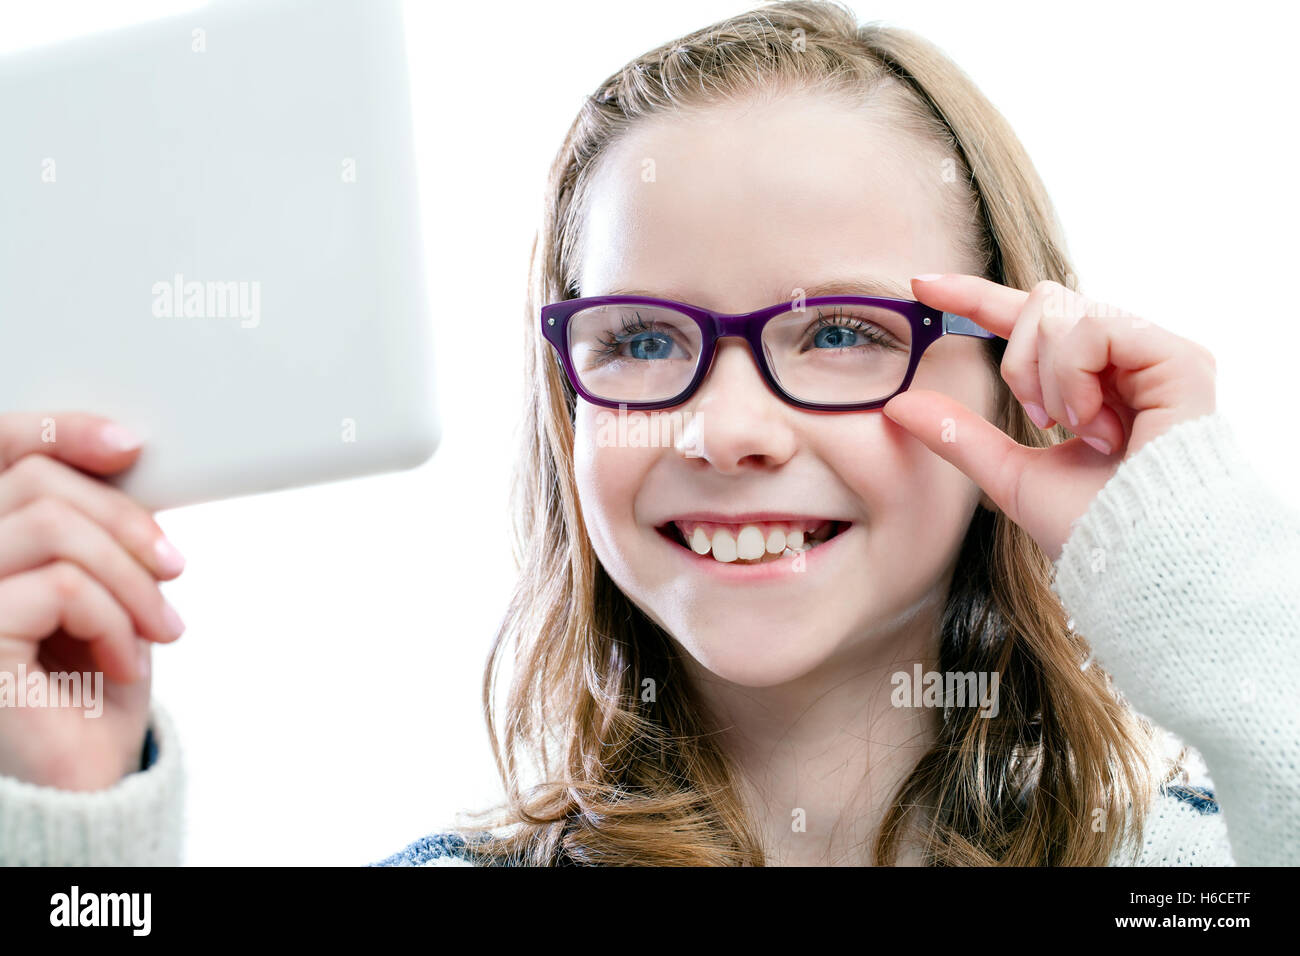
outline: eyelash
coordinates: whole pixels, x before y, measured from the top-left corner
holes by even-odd
[[[871,343],[886,348],[895,348],[895,342],[892,336],[872,324],[853,316],[844,315],[840,307],[835,307],[829,317],[819,310],[817,322],[808,332],[809,336],[815,336],[820,329],[831,327],[846,327],[860,333]]]
[[[623,326],[622,337],[612,332],[605,332],[606,337],[599,340],[600,348],[595,351],[597,355],[604,357],[613,356],[619,347],[630,337],[641,332],[653,331],[648,327],[638,314],[635,323],[630,323],[625,315],[621,320]]]
[[[874,325],[853,316],[846,315],[837,306],[829,315],[819,310],[816,324],[808,332],[808,336],[814,336],[821,328],[836,327],[846,327],[861,334],[871,343],[880,347],[891,348],[895,347],[893,337],[884,332]],[[605,338],[599,340],[600,348],[595,351],[597,355],[606,357],[614,355],[619,348],[630,336],[652,330],[638,315],[635,322],[629,322],[625,315],[622,319],[622,337],[612,332],[605,332]]]

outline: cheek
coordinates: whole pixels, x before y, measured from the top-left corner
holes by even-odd
[[[958,548],[981,497],[982,489],[959,469],[928,449],[921,441],[882,415],[887,446],[881,453],[891,457],[892,472],[903,479],[884,492],[890,496],[892,507],[889,511],[905,533],[900,548],[917,552],[923,548],[945,551]],[[935,356],[936,361],[919,368],[912,387],[945,393],[990,422],[995,421],[999,389],[998,373],[985,360],[975,344],[955,342],[948,353]],[[960,440],[953,422],[948,440]]]
[[[622,447],[608,441],[609,429],[602,427],[603,417],[612,413],[580,401],[576,412],[574,446],[574,471],[582,515],[594,549],[606,568],[617,575],[617,569],[625,563],[619,556],[633,548],[637,530],[635,505],[637,494],[662,449]]]
[[[861,503],[868,530],[891,533],[891,545],[919,551],[939,537],[951,537],[947,530],[959,525],[962,532],[981,493],[975,483],[957,468],[935,454],[918,439],[880,413],[854,423],[851,433],[825,443],[827,461]]]
[[[868,503],[868,530],[875,533],[877,542],[888,550],[881,558],[904,574],[918,573],[923,577],[939,574],[955,555],[979,500],[980,490],[964,473],[932,452],[918,440],[904,432],[888,443],[892,454],[881,454],[881,473],[862,476],[858,489],[865,502],[875,500],[875,509]],[[892,475],[892,480],[882,481],[881,474]],[[902,431],[893,425],[891,430]]]
[[[861,504],[864,535],[859,559],[878,584],[874,591],[887,603],[875,609],[885,617],[915,604],[941,582],[959,551],[982,492],[973,481],[883,414],[865,415],[835,436],[823,435],[822,453],[831,467]]]

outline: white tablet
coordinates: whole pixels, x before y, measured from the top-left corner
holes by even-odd
[[[219,0],[190,13],[0,58],[0,411],[86,410],[116,419],[147,440],[141,458],[116,483],[152,510],[414,466],[434,453],[440,434],[433,386],[430,319],[424,281],[405,51],[398,0]]]

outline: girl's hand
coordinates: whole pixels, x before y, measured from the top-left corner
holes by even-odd
[[[935,391],[908,389],[883,407],[886,415],[975,481],[1000,510],[1028,532],[1054,562],[1059,556],[1075,522],[1123,461],[1176,424],[1215,412],[1215,359],[1207,349],[1136,316],[1092,301],[1056,282],[1042,281],[1030,292],[1008,288],[977,276],[950,274],[932,280],[912,279],[915,298],[929,306],[967,316],[983,328],[1008,340],[1001,367],[1002,376],[1040,428],[1059,422],[1081,437],[1047,448],[1025,447],[951,397]]]
[[[124,494],[84,473],[113,474],[133,463],[140,448],[110,422],[84,413],[0,415],[0,774],[37,784],[75,790],[103,790],[138,768],[149,716],[149,641],[175,641],[184,627],[162,597],[157,581],[176,578],[185,563],[147,511]],[[81,674],[81,706],[71,706],[49,672],[61,675]],[[46,690],[44,706],[35,706],[34,686]]]

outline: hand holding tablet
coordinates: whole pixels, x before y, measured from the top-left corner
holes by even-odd
[[[0,59],[0,121],[5,131],[0,194],[0,413],[75,409],[107,416],[136,432],[146,442],[137,462],[113,481],[143,505],[157,509],[410,467],[427,460],[439,439],[400,5],[394,0],[270,0],[244,4],[226,0],[194,12]]]

